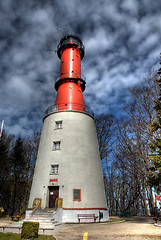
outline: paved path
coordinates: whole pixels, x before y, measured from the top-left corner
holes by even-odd
[[[89,236],[89,240],[157,240],[161,239],[161,227],[155,227],[150,219],[150,221],[138,221],[134,220],[136,221],[127,221],[120,223],[111,223],[89,224],[69,224],[63,226],[55,236],[57,240],[82,240],[84,232],[88,232]]]
[[[9,219],[11,218],[0,218],[0,226],[2,226],[12,224],[11,220]]]
[[[54,235],[56,238],[56,240],[82,240],[84,232],[88,232],[89,236],[89,240],[157,240],[161,239],[161,227],[155,227],[153,224],[152,218],[138,218],[134,217],[136,218],[131,218],[127,219],[127,217],[125,222],[117,223],[112,223],[78,224],[64,224],[61,226],[57,227]],[[0,225],[7,225],[13,223],[8,219],[0,219]]]

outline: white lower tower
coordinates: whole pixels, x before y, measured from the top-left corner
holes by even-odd
[[[30,216],[34,208],[38,206],[44,208],[53,208],[54,212],[56,203],[57,209],[55,213],[55,219],[61,222],[77,222],[82,217],[81,221],[95,221],[88,216],[95,216],[97,221],[99,221],[101,215],[101,221],[107,221],[109,218],[107,207],[103,181],[97,137],[93,113],[90,109],[81,104],[70,103],[66,104],[59,103],[61,93],[59,91],[59,100],[57,97],[56,105],[51,107],[46,111],[40,141],[37,159],[30,196],[26,217]],[[76,82],[70,81],[64,83],[66,91],[75,91],[75,87],[79,87],[78,92],[82,88],[79,84],[77,78]],[[58,202],[62,202],[59,206]]]

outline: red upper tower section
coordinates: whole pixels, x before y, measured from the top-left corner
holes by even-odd
[[[86,82],[81,78],[81,59],[83,59],[84,55],[84,47],[81,40],[77,37],[70,35],[68,35],[61,39],[57,49],[57,54],[60,59],[61,59],[60,76],[59,80],[55,82],[55,89],[58,91],[55,103],[55,105],[58,105],[58,109],[61,110],[76,110],[85,111],[83,96],[82,92],[85,90],[85,86]]]

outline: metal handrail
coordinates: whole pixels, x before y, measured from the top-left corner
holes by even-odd
[[[67,43],[72,44],[76,44],[82,48],[84,51],[85,49],[85,48],[83,44],[84,43],[79,43],[81,42],[75,39],[74,40],[69,38],[69,39],[64,40],[58,44],[57,49],[59,49],[62,45]]]
[[[79,48],[81,57],[81,59],[83,59],[85,50],[84,46],[81,40],[77,37],[70,35],[66,36],[60,41],[60,42],[57,47],[57,53],[59,58],[61,58],[61,56],[62,50],[63,50],[68,47],[70,46],[71,47]]]
[[[75,77],[76,80],[78,78],[78,79],[81,79],[86,82],[86,77],[82,73],[81,76],[77,74],[75,74],[76,77]],[[55,80],[55,83],[58,82],[61,78],[60,78],[60,75],[57,76]],[[64,73],[64,75],[67,75],[70,76],[70,73],[69,72]],[[69,79],[70,80],[70,78],[73,79],[73,77],[72,78],[71,77],[67,77],[67,79]],[[66,78],[66,77],[65,78]],[[63,78],[62,79],[63,79]]]
[[[53,105],[46,109],[48,110],[45,111],[45,115],[44,118],[53,113],[63,111],[71,111],[82,112],[87,114],[94,118],[94,112],[88,107],[87,106],[75,103],[63,103],[65,104]]]
[[[65,76],[62,78],[57,78],[55,82],[55,88],[57,92],[59,87],[62,83],[71,82],[73,82],[77,84],[78,84],[78,81],[80,81],[80,85],[82,90],[82,93],[85,89],[85,85],[86,83],[85,78],[82,74],[81,77],[76,75],[76,77],[65,77]]]

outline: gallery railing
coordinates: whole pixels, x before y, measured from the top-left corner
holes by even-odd
[[[87,106],[75,103],[67,103],[69,104],[64,104],[54,105],[50,106],[45,112],[45,116],[43,117],[45,117],[53,113],[61,111],[76,111],[83,112],[93,117],[94,119],[94,112],[88,107]]]

